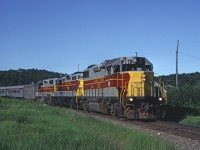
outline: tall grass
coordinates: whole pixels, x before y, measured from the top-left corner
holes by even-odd
[[[125,128],[109,123],[102,122],[93,118],[89,117],[85,117],[78,114],[74,112],[69,109],[52,107],[47,105],[30,101],[21,100],[17,99],[9,100],[11,99],[0,99],[0,149],[3,150],[25,150],[29,149],[33,150],[58,149],[82,149],[86,150],[93,149],[105,150],[110,149],[123,149],[132,150],[147,149],[145,150],[153,149],[166,150],[175,149],[175,147],[156,138],[130,129]]]

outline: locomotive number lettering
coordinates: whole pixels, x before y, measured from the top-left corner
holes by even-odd
[[[121,64],[132,64],[133,61],[130,59],[124,59],[126,60],[121,60]]]

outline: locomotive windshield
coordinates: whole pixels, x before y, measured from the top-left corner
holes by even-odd
[[[133,59],[125,59],[121,60],[122,70],[123,71],[152,71],[153,69],[152,65],[147,62],[146,62],[145,58],[139,57],[137,57]]]
[[[126,65],[122,65],[122,71],[152,71],[152,67],[149,65],[142,66],[138,66],[135,64],[124,64]]]

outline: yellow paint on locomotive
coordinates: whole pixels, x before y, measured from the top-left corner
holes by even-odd
[[[53,90],[53,92],[51,92],[51,96],[54,96],[57,89],[57,86],[56,85],[52,86],[54,87]]]
[[[153,81],[154,73],[152,72],[136,71],[138,72],[129,72],[130,76],[130,78],[127,89],[127,92],[126,96],[139,97],[152,96],[153,94]]]
[[[80,84],[77,90],[76,95],[78,97],[84,96],[84,81],[83,80],[79,80],[80,82]]]

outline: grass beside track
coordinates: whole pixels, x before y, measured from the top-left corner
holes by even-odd
[[[33,150],[58,149],[68,149],[66,150],[75,149],[92,149],[90,150],[97,149],[101,150],[106,149],[112,150],[120,149],[141,150],[139,149],[154,150],[166,150],[175,149],[175,147],[169,144],[164,142],[157,138],[147,135],[143,133],[108,123],[102,122],[93,118],[89,117],[85,117],[78,114],[74,112],[69,109],[52,107],[44,104],[38,103],[31,101],[15,99],[8,99],[0,98],[0,150],[25,150],[29,149]]]
[[[191,116],[190,115],[186,116],[183,120],[182,119],[179,123],[183,124],[188,125],[200,126],[200,116]]]

